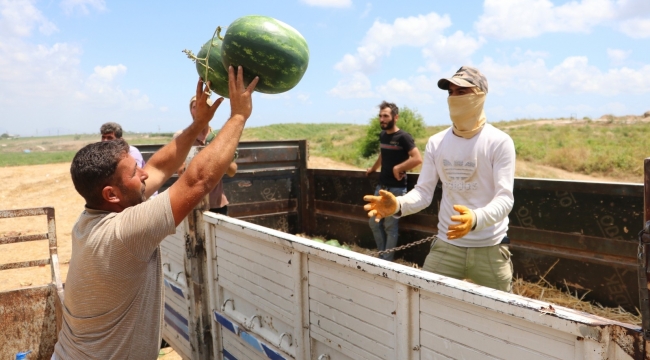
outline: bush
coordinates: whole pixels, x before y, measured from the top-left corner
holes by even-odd
[[[409,133],[414,139],[426,136],[425,124],[422,115],[415,110],[411,110],[409,107],[405,107],[400,110],[399,117],[397,123],[397,127],[402,130]],[[376,154],[379,150],[379,136],[382,130],[381,129],[378,116],[373,117],[375,118],[370,119],[370,123],[365,136],[361,141],[359,151],[361,156],[366,158]]]

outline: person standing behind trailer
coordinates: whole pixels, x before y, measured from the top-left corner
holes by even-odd
[[[380,104],[379,120],[382,131],[379,136],[380,144],[380,152],[378,158],[371,168],[367,168],[366,177],[381,167],[379,183],[375,190],[375,195],[379,195],[379,190],[385,190],[397,196],[406,194],[407,186],[406,171],[413,169],[422,163],[422,158],[412,136],[408,133],[398,128],[399,110],[395,104],[384,101]],[[380,218],[371,217],[369,222],[378,250],[382,251],[394,248],[398,242],[398,218],[394,217]],[[393,252],[379,256],[383,259],[391,261],[395,258]]]
[[[223,182],[221,179],[214,189],[209,194],[209,211],[226,215],[228,215],[228,210],[227,206],[229,203],[223,188]],[[196,138],[194,142],[193,146],[206,146],[215,139],[217,132],[212,130],[211,126],[206,126]],[[236,173],[238,168],[235,161],[238,155],[237,150],[226,172],[229,177],[233,177]],[[196,102],[196,96],[193,96],[190,101],[189,107],[192,117],[194,117]],[[183,163],[177,172],[179,176],[185,171],[185,163]],[[181,134],[184,130],[178,130],[173,136],[174,139]],[[213,102],[209,99],[207,101],[210,106]]]
[[[110,141],[118,139],[122,139],[123,131],[122,127],[118,124],[114,122],[107,122],[100,127],[101,141]],[[133,146],[129,145],[129,153],[136,161],[137,166],[144,169],[145,162],[141,153],[138,148]],[[155,197],[158,193],[157,191],[150,196]]]
[[[111,141],[117,139],[121,139],[123,134],[123,130],[121,126],[117,123],[113,122],[108,122],[103,124],[100,128],[101,137],[101,141]],[[136,147],[129,145],[129,154],[135,159],[137,164],[140,168],[144,168],[145,162],[141,153]]]
[[[363,207],[369,211],[368,215],[380,218],[413,214],[430,205],[439,179],[442,183],[442,196],[438,219],[438,241],[434,241],[423,266],[424,270],[459,279],[468,279],[480,285],[511,292],[512,265],[507,245],[508,215],[514,203],[513,192],[515,161],[515,148],[510,136],[487,123],[483,108],[488,88],[487,80],[475,67],[463,66],[450,78],[439,79],[438,88],[449,91],[448,103],[452,126],[432,136],[427,143],[422,169],[416,186],[404,196],[395,197],[385,190],[378,196],[365,196],[364,200],[370,202]]]
[[[210,95],[209,85],[199,80],[196,91],[197,103],[192,123],[183,133],[156,152],[142,169],[137,166],[136,161],[129,153],[128,144],[122,139],[89,144],[77,152],[71,164],[71,175],[76,191],[86,200],[86,207],[75,224],[71,235],[72,254],[65,286],[65,296],[62,307],[63,321],[55,348],[54,359],[157,359],[159,349],[163,316],[163,276],[159,244],[164,238],[175,233],[177,227],[184,219],[216,185],[231,163],[245,124],[252,112],[252,93],[259,80],[256,76],[246,88],[242,66],[238,68],[236,77],[234,67],[228,67],[231,114],[214,141],[195,156],[182,176],[166,190],[151,200],[145,201],[148,196],[160,188],[177,170],[184,161],[197,136],[208,124],[224,98],[220,98],[210,107],[206,101]]]

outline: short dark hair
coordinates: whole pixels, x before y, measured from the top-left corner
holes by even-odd
[[[102,125],[100,129],[100,132],[102,135],[110,133],[114,133],[115,137],[118,138],[122,138],[123,133],[123,129],[122,128],[118,123],[112,122],[107,122]]]
[[[394,117],[399,114],[399,110],[396,104],[387,102],[386,101],[382,101],[382,102],[379,106],[380,110],[382,110],[386,108],[390,108],[391,110],[392,117]]]
[[[129,145],[124,139],[117,139],[113,141],[98,142],[87,145],[77,152],[73,159],[70,170],[71,175],[74,186],[77,191],[86,201],[86,205],[97,205],[101,204],[102,196],[101,192],[103,188],[111,182],[117,168],[118,162],[129,154]]]

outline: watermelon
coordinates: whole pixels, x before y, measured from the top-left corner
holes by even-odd
[[[252,15],[238,18],[229,26],[223,38],[221,54],[224,68],[242,66],[244,70],[244,81],[249,84],[257,75],[260,79],[255,90],[262,93],[275,94],[285,92],[296,86],[303,76],[307,68],[309,59],[309,50],[306,40],[297,30],[281,21],[265,16]]]
[[[326,242],[322,239],[318,238],[311,239],[313,240],[313,241],[321,243],[325,243]]]
[[[351,252],[351,247],[349,245],[345,244],[344,244],[340,247],[346,250],[350,250]]]
[[[206,61],[209,69],[207,77],[207,81],[210,81],[210,89],[219,95],[227,98],[229,97],[228,76],[227,70],[223,67],[223,63],[221,55],[222,40],[216,36],[204,44],[201,48],[196,57],[196,68],[199,75],[206,82],[205,74],[206,65]],[[210,53],[208,57],[208,48]]]
[[[341,246],[338,240],[334,239],[333,239],[326,241],[325,244],[337,247],[341,247]]]

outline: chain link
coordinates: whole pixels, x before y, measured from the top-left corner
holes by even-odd
[[[433,240],[438,239],[437,235],[433,235],[433,236],[428,237],[408,244],[393,248],[382,251],[374,252],[370,253],[370,255],[377,256],[378,256],[405,249],[425,243]]]

